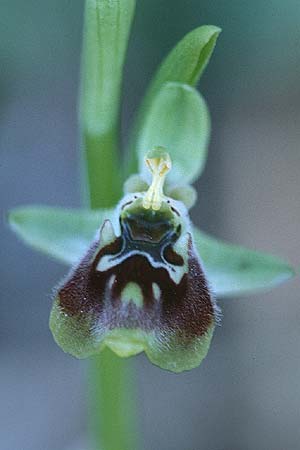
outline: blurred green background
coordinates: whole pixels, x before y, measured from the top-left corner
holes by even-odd
[[[213,57],[200,86],[212,112],[213,132],[206,172],[197,184],[199,202],[192,212],[194,220],[207,231],[227,240],[280,255],[296,265],[300,262],[299,224],[300,220],[300,2],[296,0],[213,1],[139,0],[125,73],[122,123],[124,141],[135,109],[156,66],[169,49],[189,30],[201,24],[215,24],[223,28]],[[208,357],[199,368],[181,375],[170,374],[153,367],[142,355],[133,360],[136,367],[140,426],[142,430],[145,450],[270,450],[299,450],[300,434],[300,331],[299,278],[268,293],[246,298],[218,301],[223,311],[222,326],[217,329]],[[82,25],[83,1],[57,0],[34,1],[9,0],[1,3],[0,26],[0,193],[3,212],[14,206],[30,203],[69,206],[80,206],[77,113],[77,97]],[[52,288],[65,273],[65,268],[24,247],[2,222],[1,226],[0,377],[0,450],[87,450],[86,437],[87,428],[85,379],[87,364],[64,354],[54,343],[48,327]]]

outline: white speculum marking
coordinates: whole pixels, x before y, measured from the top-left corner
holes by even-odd
[[[140,287],[137,283],[131,282],[129,282],[125,287],[122,292],[121,295],[121,301],[125,304],[132,302],[138,307],[143,307],[143,295],[142,291]]]
[[[116,277],[113,273],[109,279],[107,284],[109,289],[111,290],[116,279]]]
[[[161,290],[157,283],[152,283],[153,294],[156,301],[157,299],[157,302],[160,298],[161,294]]]

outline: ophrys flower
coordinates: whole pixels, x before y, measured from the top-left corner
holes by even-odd
[[[164,193],[163,188],[166,176],[171,168],[171,156],[162,148],[156,148],[146,156],[146,163],[152,174],[152,181],[149,185],[141,178],[135,177],[135,188],[140,184],[140,190],[126,193],[117,206],[112,218],[107,218],[100,227],[92,244],[82,259],[63,282],[57,291],[51,317],[51,329],[58,344],[66,351],[80,358],[89,356],[108,346],[120,356],[131,356],[144,350],[152,362],[166,369],[177,371],[187,370],[199,364],[208,351],[217,316],[217,307],[209,288],[199,256],[195,248],[187,206],[180,200]],[[174,187],[168,190],[177,192]]]

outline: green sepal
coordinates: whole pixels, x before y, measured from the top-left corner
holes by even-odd
[[[214,292],[219,297],[225,297],[236,296],[255,293],[261,291],[265,291],[291,278],[295,275],[294,269],[287,263],[283,260],[272,255],[248,249],[240,246],[229,244],[208,235],[194,227],[193,231],[195,244],[200,256],[203,261],[206,274]]]
[[[203,73],[209,61],[215,46],[217,38],[221,31],[218,27],[210,25],[204,25],[193,30],[183,37],[165,58],[159,67],[151,82],[140,107],[134,124],[129,146],[131,153],[130,171],[135,172],[137,167],[134,161],[136,149],[140,131],[143,127],[144,120],[148,113],[153,100],[164,84],[168,82],[177,82],[195,86]]]
[[[13,209],[9,214],[8,218],[11,227],[23,241],[35,249],[71,266],[78,261],[89,246],[97,230],[105,219],[112,217],[113,213],[112,209],[91,211],[87,210],[76,210],[59,208],[30,206]],[[196,247],[203,262],[207,277],[213,290],[218,297],[227,297],[236,295],[249,294],[269,289],[293,277],[296,273],[291,266],[279,258],[270,255],[227,243],[216,239],[194,228],[193,232]]]
[[[170,155],[172,162],[172,169],[167,176],[167,182],[173,185],[193,182],[203,170],[207,155],[207,149],[210,131],[210,119],[208,109],[204,100],[200,94],[193,88],[185,84],[177,83],[168,83],[163,86],[154,99],[144,121],[137,143],[137,150],[139,157],[139,171],[146,179],[149,175],[144,160],[146,152],[158,146],[164,147]]]
[[[215,46],[218,37],[221,31],[219,27],[208,25],[204,25],[189,32],[171,51],[162,62],[152,80],[145,97],[145,105],[151,102],[163,85],[167,82],[178,82],[188,84],[194,87],[198,82],[204,71],[209,61]]]
[[[29,206],[19,207],[9,212],[8,219],[10,225],[13,231],[27,244],[34,249],[68,265],[72,265],[80,259],[88,247],[96,232],[102,224],[104,220],[111,217],[113,210],[109,209],[98,210],[70,209],[41,206]]]

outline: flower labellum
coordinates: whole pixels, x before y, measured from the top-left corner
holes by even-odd
[[[120,356],[131,356],[144,351],[153,363],[163,368],[176,372],[190,369],[198,365],[207,354],[219,310],[208,286],[199,257],[194,247],[187,207],[184,202],[185,192],[182,200],[178,199],[178,189],[168,188],[170,196],[164,195],[163,189],[166,176],[171,167],[171,159],[164,149],[157,148],[147,154],[146,161],[152,175],[151,185],[137,176],[127,183],[127,193],[119,203],[112,217],[105,220],[85,255],[57,289],[50,319],[50,326],[55,339],[63,350],[79,358],[84,358],[99,352],[106,346]],[[177,192],[176,199],[172,198],[172,189]]]

